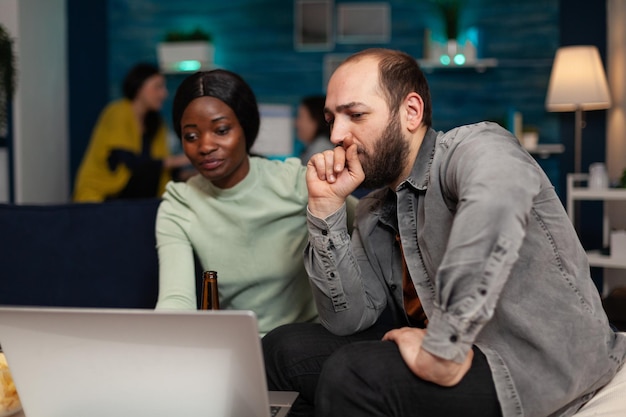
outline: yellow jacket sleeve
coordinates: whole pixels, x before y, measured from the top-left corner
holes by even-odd
[[[90,142],[78,171],[74,188],[73,200],[79,202],[101,202],[119,193],[127,184],[132,173],[124,164],[120,164],[112,171],[109,166],[108,159],[112,149],[122,149],[137,154],[141,153],[142,140],[139,126],[133,113],[131,101],[126,99],[121,99],[110,104],[103,110],[94,128]],[[166,134],[166,127],[162,125],[153,141],[151,149],[151,158],[156,159],[163,159],[169,155]],[[160,196],[169,177],[169,173],[164,170],[161,180],[159,195]]]

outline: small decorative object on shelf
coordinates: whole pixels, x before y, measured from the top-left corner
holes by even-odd
[[[537,131],[524,131],[522,134],[522,141],[523,147],[529,151],[533,151],[537,149],[539,136]]]
[[[626,254],[626,230],[615,230],[611,232],[610,239],[610,250],[611,256],[617,257],[619,253],[620,254]]]
[[[214,48],[211,35],[198,28],[190,32],[170,32],[165,36],[165,41],[158,44],[157,51],[160,69],[165,73],[171,73],[192,72],[209,69],[213,66],[214,54]]]
[[[588,187],[592,189],[604,189],[608,188],[609,184],[608,174],[604,163],[596,162],[589,165],[589,172]]]

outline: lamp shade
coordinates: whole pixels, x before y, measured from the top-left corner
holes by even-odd
[[[579,110],[597,110],[610,108],[611,102],[607,80],[598,50],[595,46],[569,46],[559,48],[556,53],[551,73],[546,101],[546,110],[554,112],[562,112]]]

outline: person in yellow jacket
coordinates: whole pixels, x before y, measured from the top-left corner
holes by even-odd
[[[184,155],[170,156],[167,141],[167,131],[166,126],[159,112],[167,95],[167,91],[164,77],[154,65],[141,63],[134,66],[128,73],[123,82],[123,91],[124,97],[109,104],[102,112],[93,131],[90,142],[78,171],[74,189],[73,200],[77,202],[102,202],[106,200],[161,197],[166,184],[171,178],[171,170],[187,165],[188,161]]]

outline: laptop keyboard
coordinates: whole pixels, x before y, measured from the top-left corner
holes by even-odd
[[[281,407],[279,406],[270,406],[270,415],[271,417],[275,417],[281,409]]]

